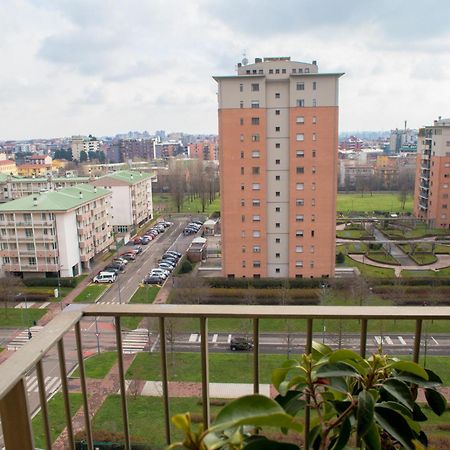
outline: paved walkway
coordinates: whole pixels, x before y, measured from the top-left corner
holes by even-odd
[[[397,266],[381,263],[371,260],[365,256],[360,254],[349,254],[348,256],[354,260],[358,262],[373,266],[385,268],[389,268],[394,269],[396,277],[400,277],[402,270],[410,270],[414,271],[433,270],[437,271],[437,270],[448,267],[450,266],[450,255],[436,255],[437,260],[434,264],[425,265]]]

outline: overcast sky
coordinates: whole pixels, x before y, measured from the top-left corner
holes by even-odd
[[[131,130],[161,130],[194,133],[217,133],[216,85],[211,75],[232,75],[245,50],[249,60],[266,56],[291,56],[293,60],[309,62],[317,59],[320,72],[346,72],[340,83],[340,130],[378,130],[402,127],[405,119],[411,128],[429,124],[439,116],[450,116],[450,1],[388,0],[109,0],[0,0],[0,140],[63,136],[78,134],[110,135]]]

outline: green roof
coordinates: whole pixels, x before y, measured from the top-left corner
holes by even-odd
[[[146,180],[151,178],[151,174],[144,172],[132,171],[128,171],[124,170],[122,171],[118,171],[110,173],[99,178],[101,179],[106,178],[112,178],[130,184],[134,184],[141,181]]]
[[[0,212],[15,211],[31,212],[36,211],[67,211],[78,207],[86,203],[109,194],[109,190],[85,184],[81,184],[55,191],[50,191],[31,195],[14,200],[0,205]],[[34,198],[37,198],[37,206],[34,205]],[[79,197],[81,192],[82,198]]]

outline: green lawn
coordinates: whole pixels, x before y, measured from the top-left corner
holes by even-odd
[[[350,211],[357,212],[382,211],[393,212],[401,212],[402,209],[398,194],[394,193],[388,193],[374,192],[373,194],[367,193],[363,194],[357,193],[347,194],[343,193],[339,193],[337,197],[337,211],[342,212],[346,212]],[[413,206],[413,200],[412,196],[408,196],[405,206],[404,212],[412,212]]]
[[[401,274],[403,278],[404,277],[409,277],[407,278],[416,277],[422,277],[420,278],[429,277],[433,277],[431,278],[438,277],[436,278],[445,277],[450,277],[450,267],[445,267],[447,268],[440,269],[436,271],[432,270],[402,270]]]
[[[387,229],[379,228],[386,236],[392,239],[418,239],[423,237],[436,236],[449,236],[450,232],[449,230],[437,228],[429,228],[423,224],[419,224],[413,229],[402,230],[395,228],[389,228]]]
[[[349,267],[356,267],[361,271],[362,276],[369,277],[387,277],[392,278],[395,276],[394,269],[377,267],[366,264],[361,263],[354,260],[347,256],[345,256],[345,261],[344,266]]]
[[[437,257],[433,254],[429,253],[415,253],[409,255],[411,259],[412,259],[419,265],[427,265],[435,263],[437,261]]]
[[[252,383],[252,378],[253,356],[251,352],[234,353],[230,351],[230,353],[209,353],[209,366],[210,382],[223,383],[229,382],[244,383]],[[186,353],[176,352],[172,353],[168,351],[168,362],[169,380],[174,381],[201,382],[200,353]],[[159,353],[139,353],[136,357],[126,374],[127,379],[161,380],[160,365],[160,357]],[[260,354],[260,378],[262,383],[270,383],[272,371],[279,366],[287,359],[287,355],[276,355]]]
[[[337,238],[348,239],[358,239],[362,240],[373,239],[373,236],[368,233],[364,230],[346,229],[347,230],[336,231],[336,234]]]
[[[85,370],[87,378],[102,379],[107,375],[117,360],[117,352],[105,352],[92,356],[85,360]],[[78,367],[71,376],[73,378],[77,378],[80,376]]]
[[[164,416],[162,398],[158,397],[128,396],[128,413],[131,436],[143,440],[152,446],[152,449],[166,449],[164,429]],[[107,398],[98,412],[94,417],[93,424],[94,431],[106,430],[112,432],[119,433],[123,433],[123,426],[120,395],[112,395]],[[197,422],[201,416],[201,405],[198,398],[170,398],[170,416],[190,411],[192,414],[193,421]],[[172,430],[172,442],[182,438],[182,433],[173,427]],[[211,411],[213,418],[221,407],[211,405]]]
[[[139,287],[131,299],[129,303],[133,303],[148,304],[152,303],[156,297],[161,287],[155,286],[146,285],[142,287]],[[121,321],[122,328],[127,329],[136,329],[141,321],[142,321],[142,317],[128,317],[124,316]]]
[[[24,309],[8,308],[0,307],[0,327],[24,327],[33,326],[33,321],[38,321],[47,313],[47,309],[42,309],[32,308]]]
[[[60,299],[65,297],[68,293],[72,291],[73,288],[65,287],[60,287],[59,290],[59,296],[56,300],[54,297],[54,292],[55,288],[54,287],[42,286],[34,286],[32,287],[25,287],[23,288],[23,292],[27,293],[31,293],[48,294],[49,296],[48,301],[59,301]]]
[[[66,426],[66,420],[64,410],[64,403],[62,393],[57,393],[48,403],[48,408],[51,434],[52,436],[52,441],[53,443]],[[32,424],[34,435],[36,448],[45,448],[45,436],[43,428],[43,423],[42,412],[40,412],[32,419]],[[77,393],[70,393],[69,395],[72,418],[82,403],[82,395]]]
[[[174,213],[178,212],[175,203],[171,194],[153,194],[153,203],[154,209],[163,212],[170,213]],[[180,212],[183,213],[190,213],[194,214],[198,213],[202,213],[202,207],[200,199],[196,198],[191,201],[186,197]],[[216,199],[211,203],[207,203],[204,214],[208,214],[209,215],[216,211],[220,211],[220,198],[216,196]]]
[[[341,244],[337,247],[339,247],[339,251],[346,253],[353,254],[365,254],[367,250],[367,245],[362,243],[350,243],[348,244]]]
[[[74,303],[94,303],[103,292],[110,287],[110,285],[102,284],[90,284],[74,299]]]
[[[383,251],[369,251],[367,255],[366,254],[367,258],[371,259],[371,260],[385,264],[399,265],[399,263],[392,255],[388,254]]]

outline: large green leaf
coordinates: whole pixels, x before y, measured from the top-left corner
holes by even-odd
[[[359,437],[363,437],[367,432],[373,423],[374,409],[375,402],[371,394],[364,390],[359,393],[358,398],[358,402],[356,415],[357,419],[357,433]]]
[[[287,414],[294,416],[298,413],[297,412],[303,409],[306,403],[306,400],[299,398],[304,394],[300,391],[288,391],[285,396],[279,395],[274,400],[281,405]]]
[[[364,436],[363,439],[367,447],[367,450],[381,450],[381,441],[379,431],[377,426],[373,421],[372,424],[367,432]]]
[[[443,383],[441,378],[434,372],[429,369],[425,369],[428,375],[428,381],[433,382],[439,383],[439,385],[442,385]]]
[[[436,380],[424,380],[423,378],[415,376],[415,375],[404,372],[402,372],[395,375],[395,378],[408,383],[414,384],[421,387],[426,388],[431,388],[438,387],[442,385],[442,382],[440,382]]]
[[[303,428],[302,425],[294,421],[293,417],[285,413],[282,407],[276,401],[262,395],[256,394],[254,395],[244,396],[226,405],[218,414],[214,424],[210,429],[211,432],[215,432],[244,425],[261,426],[269,426],[289,429],[293,429],[300,432]]]
[[[302,388],[300,387],[306,385],[306,378],[302,376],[295,376],[289,380],[282,381],[278,386],[278,390],[281,395],[286,395],[286,394],[294,385],[297,389],[298,390]]]
[[[379,405],[375,405],[375,420],[382,429],[383,429],[408,449],[413,450],[414,447],[412,441],[415,437],[413,432],[403,415],[392,409]]]
[[[413,416],[412,412],[406,407],[400,403],[395,401],[384,401],[386,402],[381,402],[376,405],[378,405],[387,407],[395,410],[407,417],[408,417],[412,418]]]
[[[255,436],[244,446],[244,450],[301,450],[298,446],[294,444],[273,441],[261,436]]]
[[[384,381],[382,385],[382,389],[386,391],[396,400],[405,406],[412,412],[414,402],[412,397],[411,392],[407,384],[399,379],[391,378]]]
[[[345,349],[340,349],[335,351],[329,355],[329,361],[330,363],[343,361],[347,360],[360,361],[363,359],[360,355],[355,352],[351,350]]]
[[[387,366],[398,371],[402,372],[406,372],[414,375],[424,380],[428,380],[428,373],[421,366],[416,363],[409,361],[397,361]]]
[[[355,368],[348,364],[343,362],[337,362],[335,363],[327,363],[323,365],[316,370],[315,374],[317,378],[326,378],[337,377],[350,376],[354,376],[359,375]]]
[[[345,448],[351,434],[351,429],[352,429],[350,421],[348,417],[346,417],[338,431],[339,431],[338,437],[332,448],[332,450],[341,450]]]
[[[416,403],[414,403],[413,409],[413,413],[412,417],[414,421],[419,422],[424,422],[428,420],[428,418],[423,412],[419,405]]]
[[[313,356],[324,356],[328,355],[332,353],[332,349],[326,345],[316,341],[313,341],[312,344]]]
[[[447,402],[445,398],[440,393],[433,389],[425,389],[425,396],[428,404],[435,414],[439,416],[443,414],[446,410]]]
[[[174,425],[185,433],[188,433],[191,429],[191,421],[190,414],[188,413],[182,413],[184,414],[179,414],[172,417],[171,419]]]
[[[292,360],[288,360],[283,363],[282,367],[278,368],[275,369],[272,373],[272,383],[278,391],[279,385],[284,381],[285,381],[287,375],[292,369],[300,367],[298,361]]]

